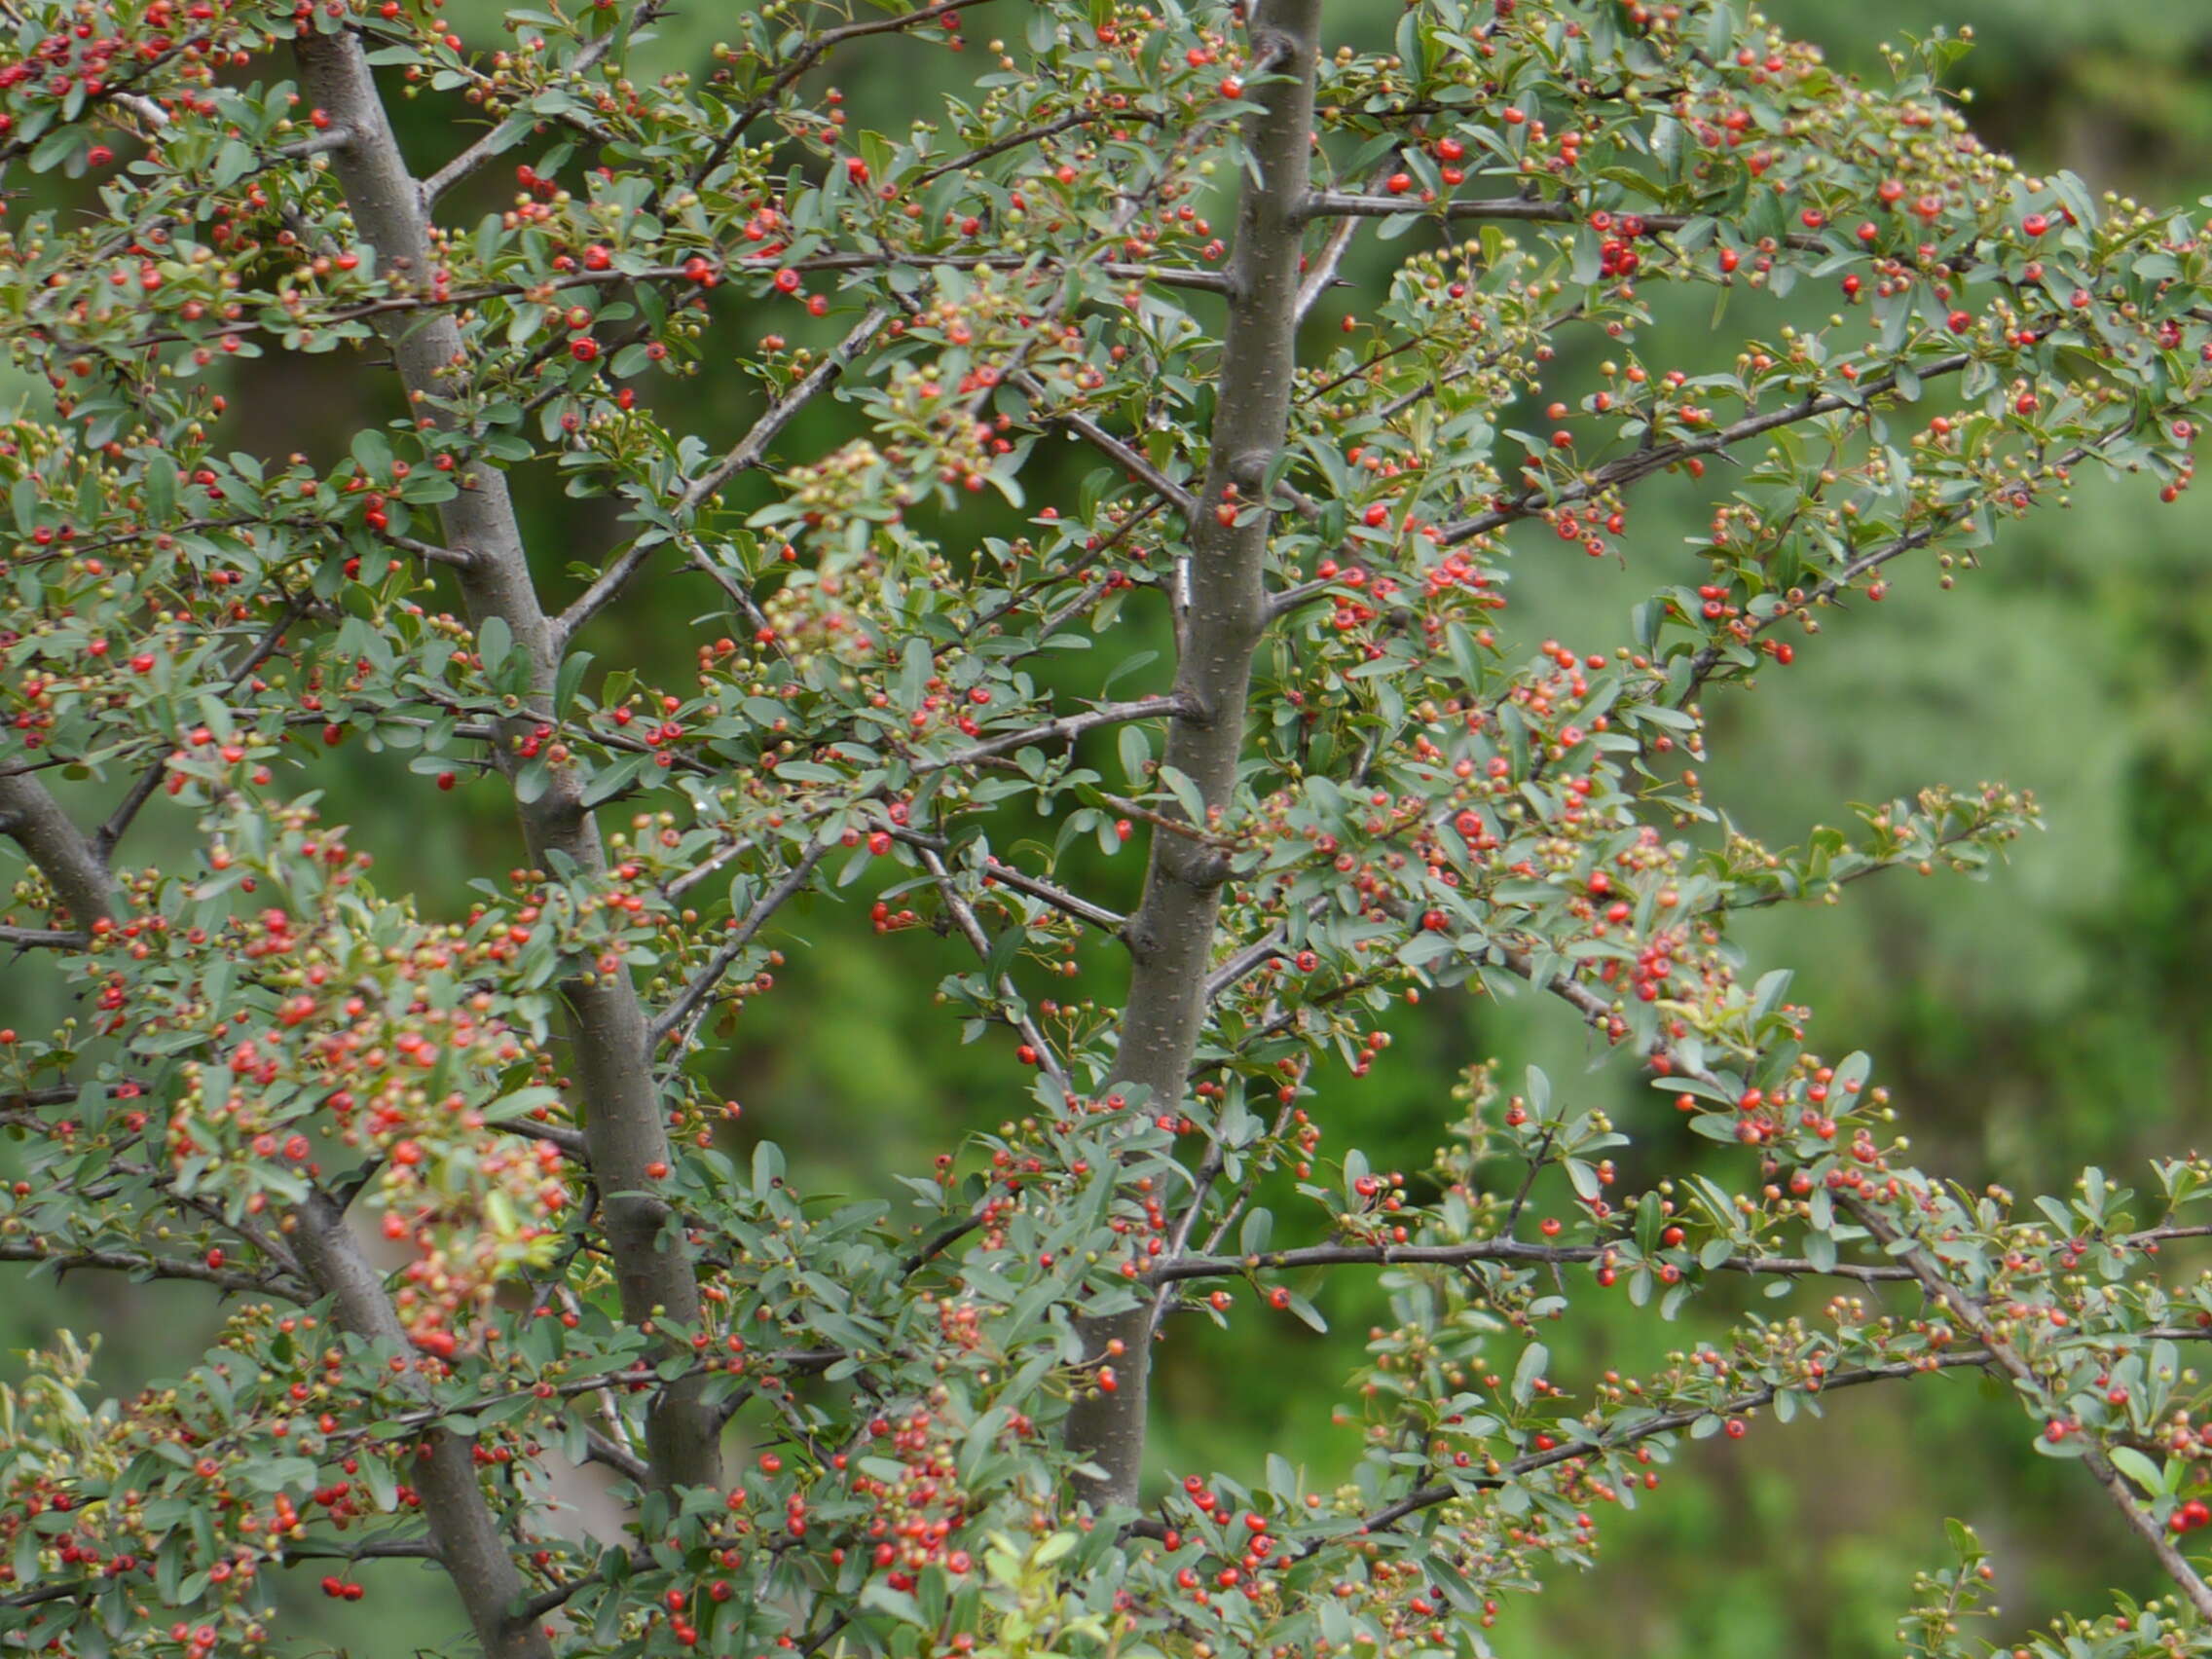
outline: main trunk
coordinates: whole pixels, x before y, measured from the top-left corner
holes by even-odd
[[[620,973],[564,986],[589,1162],[627,1320],[697,1325],[700,1306],[691,1263],[647,1168],[670,1161],[662,1106],[653,1078],[645,1012],[628,977]],[[423,191],[405,166],[361,47],[350,30],[303,38],[299,50],[305,92],[347,135],[331,156],[361,235],[375,246],[381,269],[411,287],[429,288],[434,257]],[[535,706],[519,723],[546,717],[558,665],[557,633],[540,606],[504,475],[487,463],[473,468],[442,513],[447,543],[469,558],[460,581],[472,623],[500,619],[531,665]],[[719,1423],[698,1378],[671,1384],[647,1412],[648,1458],[656,1485],[719,1485]],[[558,852],[588,881],[606,866],[602,843],[574,773],[562,770],[536,799],[518,806],[529,854],[542,866]],[[407,391],[435,417],[448,378],[465,357],[461,331],[446,311],[403,313],[387,334]]]
[[[1185,711],[1171,720],[1165,761],[1196,783],[1209,817],[1233,812],[1253,660],[1266,621],[1265,558],[1272,516],[1262,497],[1267,473],[1284,444],[1295,378],[1302,216],[1309,184],[1320,0],[1263,0],[1253,19],[1254,73],[1284,77],[1255,88],[1244,138],[1255,167],[1242,190],[1205,488],[1191,531],[1192,556],[1176,684]],[[1227,865],[1207,840],[1157,830],[1152,840],[1144,897],[1126,931],[1134,965],[1117,1066],[1122,1088],[1144,1090],[1156,1113],[1181,1103],[1205,1014],[1205,987]],[[1128,1312],[1085,1322],[1090,1357],[1115,1371],[1113,1390],[1095,1387],[1078,1401],[1066,1421],[1066,1442],[1101,1471],[1091,1494],[1099,1504],[1132,1506],[1137,1502],[1146,1432],[1151,1313],[1147,1301]],[[1228,525],[1215,512],[1225,502],[1239,509]]]

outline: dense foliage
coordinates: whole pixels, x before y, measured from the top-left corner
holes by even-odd
[[[1672,1446],[1814,1411],[1831,1390],[1970,1368],[2004,1380],[2043,1453],[2075,1462],[2171,1581],[2164,1603],[2083,1611],[2079,1651],[2207,1650],[2194,1342],[2212,1322],[2212,1282],[2160,1271],[2212,1172],[2193,1158],[2028,1202],[1919,1171],[1866,1056],[1815,1053],[1787,972],[1746,963],[1731,921],[1898,868],[1978,870],[2036,817],[2005,787],[1933,788],[1775,851],[1738,831],[1701,788],[1707,705],[1865,631],[1900,559],[1957,570],[2092,468],[2175,499],[2212,377],[2206,255],[2194,226],[1988,153],[1936,90],[1940,42],[1863,87],[1728,5],[1426,0],[1382,53],[1328,48],[1316,3],[744,8],[697,76],[627,77],[663,7],[517,14],[498,49],[462,40],[432,7],[152,3],[12,13],[0,143],[14,182],[0,283],[14,354],[50,391],[0,446],[13,506],[0,824],[25,860],[0,941],[34,953],[81,1008],[57,1030],[5,1030],[4,1110],[29,1160],[0,1217],[0,1258],[215,1285],[233,1298],[218,1346],[170,1383],[116,1399],[66,1339],[0,1405],[0,1645],[84,1653],[281,1649],[274,1585],[301,1573],[343,1601],[373,1557],[435,1560],[486,1654],[1479,1652],[1499,1602],[1592,1555],[1604,1511],[1657,1486]],[[973,949],[936,1000],[1035,1077],[891,1198],[813,1198],[710,1081],[722,1036],[772,1015],[801,897],[845,892],[886,937],[934,928]],[[1727,1154],[1726,1170],[1622,1190],[1616,1126],[1567,1085],[1467,1068],[1427,1171],[1387,1170],[1331,1135],[1332,1105],[1386,1056],[1391,1007],[1437,994],[1565,1005]],[[1154,1470],[1145,1461],[1150,1353],[1196,1320],[1295,1316],[1324,1270],[1380,1273],[1391,1303],[1346,1396],[1368,1449],[1350,1469]],[[425,809],[500,793],[520,838],[463,913],[387,892],[315,792],[362,752],[404,754]],[[388,387],[393,415],[323,458],[236,448],[225,368],[266,354],[330,355]],[[1786,1299],[1641,1374],[1555,1375],[1548,1325],[1615,1298],[1661,1320],[1742,1275]],[[825,76],[882,37],[973,59],[975,92],[912,129],[875,132]],[[1567,644],[1515,626],[1515,561],[1652,567],[1649,602]],[[1900,1630],[1912,1652],[1956,1653],[1986,1565],[1968,1532]],[[1632,492],[1669,473],[1711,489],[1694,565],[1639,541]],[[509,480],[617,504],[614,541],[531,547]],[[754,390],[741,426],[701,435],[656,414],[669,377],[735,368]],[[1647,309],[1706,291],[1725,361],[1646,361]],[[418,180],[381,100],[421,94],[476,123]],[[623,1543],[584,1549],[554,1504],[595,1462],[632,1504]],[[624,608],[649,583],[683,584],[699,625],[616,663]],[[1403,248],[1386,293],[1335,288],[1363,230]],[[196,829],[192,860],[133,861],[129,836],[162,814]],[[1096,455],[1080,489],[1029,499],[1045,443]],[[1121,914],[1083,876],[1142,859],[1142,902]],[[503,212],[442,209],[496,166],[515,180]],[[1769,302],[1817,287],[1835,314],[1768,330]],[[787,453],[796,421],[841,401],[835,447]],[[966,531],[978,495],[1020,510],[1018,535]]]

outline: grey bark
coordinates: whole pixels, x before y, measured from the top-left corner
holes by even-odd
[[[646,1015],[626,974],[563,986],[584,1114],[586,1150],[627,1320],[698,1325],[701,1308],[689,1251],[646,1168],[670,1161],[662,1103],[652,1075]],[[346,136],[330,153],[359,232],[375,247],[380,268],[398,281],[427,288],[434,259],[423,189],[407,170],[358,38],[344,31],[305,38],[299,48],[304,93]],[[560,654],[559,631],[541,608],[504,474],[488,464],[476,466],[442,511],[445,543],[468,555],[458,579],[473,625],[499,618],[530,664],[535,704],[548,710]],[[647,1450],[655,1486],[719,1485],[719,1422],[703,1395],[703,1377],[673,1383],[647,1409]],[[574,771],[563,768],[537,799],[518,806],[530,856],[541,866],[560,853],[587,881],[605,869],[604,848]],[[437,403],[464,353],[460,330],[448,312],[427,308],[385,325],[400,375],[416,406],[434,419],[447,420]]]
[[[1249,675],[1268,616],[1264,563],[1272,515],[1261,498],[1265,478],[1285,441],[1295,379],[1303,209],[1309,187],[1320,0],[1261,0],[1252,24],[1254,55],[1280,80],[1256,89],[1244,137],[1258,176],[1247,176],[1240,200],[1206,482],[1191,531],[1193,557],[1176,686],[1181,711],[1170,723],[1165,761],[1193,780],[1209,813],[1232,804],[1244,743]],[[1134,964],[1117,1068],[1121,1087],[1145,1088],[1155,1113],[1180,1104],[1205,1013],[1204,989],[1227,868],[1219,853],[1200,838],[1158,831],[1152,838],[1144,898],[1125,930]],[[1148,1298],[1129,1312],[1084,1322],[1088,1352],[1115,1368],[1117,1388],[1079,1397],[1065,1424],[1066,1443],[1103,1472],[1089,1495],[1100,1505],[1136,1505],[1145,1445],[1151,1317]],[[1243,514],[1226,527],[1213,514],[1234,484]]]
[[[36,777],[22,774],[0,777],[0,830],[18,841],[69,909],[72,921],[83,929],[97,920],[113,918],[114,884],[108,866],[99,852]]]
[[[455,1585],[486,1659],[551,1659],[552,1647],[535,1620],[516,1614],[525,1589],[504,1536],[481,1489],[468,1442],[441,1427],[430,1427],[421,1439],[427,1456],[409,1460],[406,1479],[418,1491],[433,1553]],[[294,1244],[304,1268],[330,1302],[342,1327],[364,1340],[409,1351],[408,1339],[381,1279],[350,1234],[338,1204],[318,1190],[295,1213]]]

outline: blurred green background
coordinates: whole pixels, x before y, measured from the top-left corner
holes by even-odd
[[[1858,888],[1840,909],[1764,912],[1743,935],[1761,966],[1791,965],[1823,1050],[1869,1049],[1903,1105],[1926,1167],[2025,1191],[2062,1189],[2085,1161],[2129,1172],[2146,1154],[2197,1144],[2212,1014],[2212,496],[2161,508],[2148,483],[2083,487],[2074,509],[2020,525],[1947,595],[1925,566],[1901,576],[1882,610],[1836,624],[1760,689],[1717,707],[1709,793],[1752,833],[1785,845],[1854,801],[1996,778],[2037,792],[2050,825],[1988,884],[1899,877]],[[1884,1654],[1914,1569],[1942,1563],[1944,1515],[1971,1520],[1995,1551],[2008,1629],[2153,1583],[2148,1564],[2071,1468],[2033,1456],[2020,1412],[1970,1381],[1838,1397],[1826,1418],[1700,1446],[1634,1515],[1608,1520],[1602,1566],[1507,1608],[1493,1639],[1505,1655],[1604,1650],[1658,1659]],[[738,1028],[719,1063],[755,1132],[781,1141],[809,1191],[875,1194],[975,1126],[1015,1112],[1021,1081],[959,1043],[929,992],[957,960],[925,933],[874,937],[863,902],[800,912],[781,988]],[[1850,68],[1874,70],[1878,42],[1939,23],[1972,26],[1980,44],[1958,70],[1980,131],[2032,166],[2067,166],[2102,188],[2192,204],[2212,182],[2212,9],[2198,0],[1776,0],[1769,15]],[[1331,1148],[1361,1144],[1378,1165],[1421,1168],[1451,1112],[1446,1093],[1459,1066],[1486,1056],[1544,1064],[1560,1086],[1610,1106],[1639,1143],[1624,1159],[1623,1190],[1712,1152],[1676,1129],[1662,1100],[1590,1051],[1570,1020],[1526,1002],[1500,1008],[1441,996],[1409,1022],[1372,1079],[1321,1076]],[[1161,1467],[1217,1466],[1249,1479],[1272,1449],[1325,1474],[1354,1444],[1331,1414],[1375,1303],[1372,1283],[1347,1279],[1325,1293],[1337,1336],[1249,1314],[1229,1334],[1187,1324],[1159,1370]],[[399,760],[350,751],[328,811],[378,856],[381,885],[458,907],[462,880],[514,859],[513,828],[490,788],[422,801]],[[1627,608],[1652,586],[1690,578],[1698,497],[1642,506],[1627,569],[1532,552],[1516,573],[1519,627],[1592,651],[1627,638]],[[62,1325],[101,1332],[119,1388],[179,1363],[184,1290],[9,1278],[0,1346],[17,1350]],[[231,447],[335,458],[387,390],[324,360],[248,368],[237,389]],[[856,125],[896,131],[973,73],[976,58],[902,52],[894,41],[838,63]],[[303,1606],[334,1647],[383,1659],[451,1633],[439,1596],[418,1569],[389,1565],[368,1612]],[[680,678],[707,594],[673,578],[640,595],[588,643],[604,665],[638,660]],[[1555,1375],[1647,1365],[1692,1332],[1586,1303],[1555,1344]],[[521,492],[549,586],[620,534],[599,504],[563,501],[550,476]],[[752,394],[710,358],[703,376],[651,393],[672,422],[714,436],[742,421]],[[719,8],[679,4],[653,54],[658,68],[703,62]],[[461,139],[445,107],[398,106],[415,166],[428,171]],[[1646,362],[1719,367],[1699,321],[1645,337]],[[18,1025],[60,1014],[32,971],[0,969],[0,1003]],[[1044,445],[1029,499],[1071,498],[1088,457]],[[1333,0],[1342,38],[1381,38],[1397,0]],[[799,456],[833,442],[840,412],[818,406],[782,446]],[[451,0],[463,37],[490,45],[501,0]],[[1384,280],[1386,251],[1369,245],[1347,265],[1350,304]],[[149,860],[178,828],[151,816],[128,855]],[[970,18],[972,41],[1014,23],[1013,1]],[[1129,898],[1131,856],[1087,873]],[[500,205],[503,172],[475,180],[475,209]],[[745,318],[723,313],[724,339],[749,340]]]

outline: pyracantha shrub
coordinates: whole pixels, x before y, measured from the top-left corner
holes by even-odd
[[[641,84],[664,0],[515,13],[499,38],[468,39],[424,0],[18,0],[0,45],[0,316],[34,397],[2,435],[0,828],[18,855],[0,939],[76,1011],[59,1028],[0,1030],[0,1115],[13,1138],[0,1258],[221,1292],[215,1346],[135,1396],[104,1392],[91,1346],[60,1339],[0,1399],[0,1651],[171,1656],[290,1651],[279,1583],[357,1599],[364,1560],[425,1557],[452,1581],[477,1654],[1270,1655],[1480,1653],[1500,1604],[1589,1560],[1610,1506],[1639,1502],[1681,1441],[1817,1411],[1834,1389],[1985,1372],[2171,1579],[2162,1601],[2089,1611],[2035,1652],[2212,1653],[2201,1378],[2212,1282],[2163,1265],[2208,1186],[2194,1158],[2026,1203],[1920,1171],[1866,1055],[1815,1050],[1786,971],[1746,963],[1730,921],[1899,868],[1981,870],[2036,815],[2003,786],[1935,787],[1780,852],[1742,837],[1700,788],[1708,710],[1868,629],[1899,560],[1964,570],[2092,470],[2177,495],[2212,383],[2212,261],[2195,221],[2026,173],[1979,145],[1940,88],[1941,39],[1859,85],[1727,0],[1422,0],[1346,18],[1374,40],[1324,39],[1318,0],[792,0],[721,7],[713,61]],[[1035,1087],[977,1095],[971,1137],[889,1194],[818,1202],[713,1083],[812,911],[843,898],[885,937],[935,927],[974,952],[936,999]],[[1148,1358],[1196,1320],[1301,1316],[1324,1269],[1370,1276],[1379,1316],[1346,1400],[1370,1430],[1351,1467],[1186,1471],[1145,1461]],[[1417,998],[1510,998],[1525,1018],[1581,1021],[1714,1151],[1709,1173],[1625,1183],[1620,1129],[1563,1087],[1469,1066],[1427,1173],[1378,1169],[1328,1125],[1386,1047],[1385,1013]],[[436,811],[499,795],[514,834],[463,908],[388,890],[318,792],[369,753]],[[243,447],[231,393],[276,355],[324,358],[391,413],[320,457]],[[1736,1274],[1779,1287],[1641,1377],[1554,1367],[1547,1327],[1615,1298],[1665,1321]],[[1512,575],[1624,560],[1652,597],[1562,642],[1517,627]],[[963,54],[974,87],[921,120],[850,106],[833,83],[852,53]],[[1900,1628],[1910,1652],[1957,1654],[1987,1567],[1967,1532]],[[1710,533],[1687,552],[1639,538],[1637,487],[1666,474],[1711,498]],[[518,489],[605,500],[605,542],[526,546]],[[1677,368],[1639,352],[1652,308],[1687,300],[1721,317],[1708,360]],[[628,1530],[595,1545],[561,1521],[560,1483],[585,1462],[611,1470]],[[642,655],[620,622],[645,583],[682,587],[698,626]],[[730,430],[680,430],[655,392],[688,374],[728,383]],[[448,153],[412,174],[384,99],[446,107]],[[1386,289],[1347,293],[1337,276],[1363,236],[1391,243]],[[1032,499],[1044,450],[1089,455],[1058,499]]]

